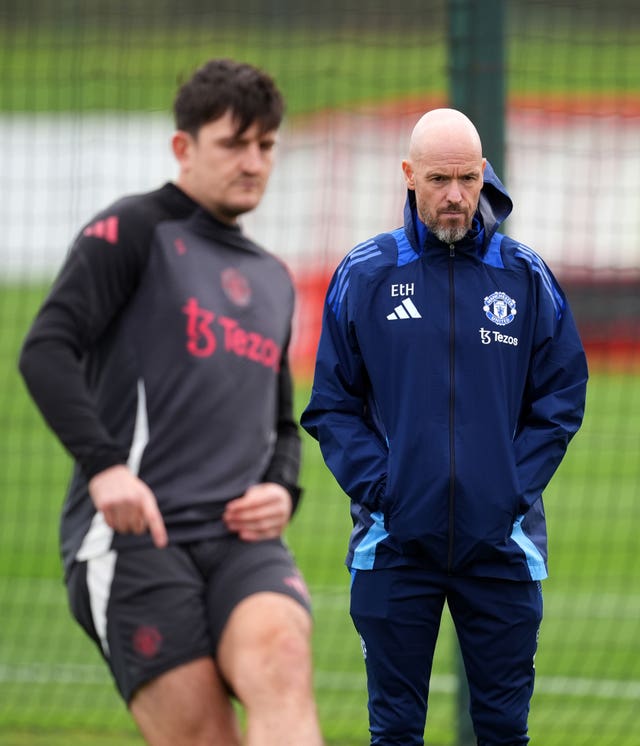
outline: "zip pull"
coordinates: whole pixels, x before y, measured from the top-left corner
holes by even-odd
[[[452,242],[449,246],[450,253],[450,257],[454,257],[455,255],[455,246]]]

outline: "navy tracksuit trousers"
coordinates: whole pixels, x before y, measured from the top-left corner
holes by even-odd
[[[517,746],[528,743],[527,720],[534,683],[534,659],[542,613],[541,585],[538,581],[523,582],[429,574],[419,568],[406,566],[379,570],[356,570],[352,572],[351,615],[362,642],[367,674],[371,744],[377,746],[423,746],[430,675],[443,607],[446,600],[456,629],[469,685],[471,714],[478,746]]]

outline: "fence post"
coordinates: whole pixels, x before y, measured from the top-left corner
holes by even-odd
[[[504,0],[449,0],[449,30],[450,98],[451,106],[464,112],[476,125],[483,143],[483,151],[501,180],[505,180],[505,37]],[[476,743],[469,713],[469,692],[459,647],[456,642],[457,699],[456,704],[456,746],[472,746]]]
[[[453,107],[461,110],[474,122],[481,136],[484,152],[500,178],[504,180],[505,100],[505,0],[449,0],[449,28],[450,100]]]

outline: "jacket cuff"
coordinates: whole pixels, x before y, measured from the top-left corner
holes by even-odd
[[[109,451],[104,451],[99,453],[94,454],[89,458],[79,460],[79,465],[83,473],[88,481],[99,473],[111,467],[119,465],[126,465],[127,461],[127,456],[123,452]]]

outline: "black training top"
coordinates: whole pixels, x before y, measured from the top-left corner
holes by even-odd
[[[294,288],[286,267],[277,259],[243,235],[240,229],[219,222],[170,182],[154,192],[124,198],[96,216],[80,234],[25,340],[19,366],[31,393],[48,423],[77,462],[61,520],[62,555],[67,569],[74,559],[97,556],[110,548],[121,549],[150,542],[150,536],[114,534],[94,508],[87,491],[87,479],[111,465],[126,463],[150,486],[158,501],[171,541],[195,540],[227,533],[220,519],[225,501],[242,494],[250,485],[268,480],[285,485],[297,501],[300,441],[292,410],[292,387],[287,355],[294,301]]]

